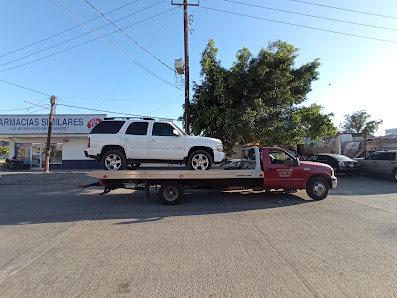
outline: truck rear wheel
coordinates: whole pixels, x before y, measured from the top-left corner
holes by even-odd
[[[310,198],[314,200],[320,200],[325,199],[328,195],[330,188],[329,184],[328,183],[324,178],[320,177],[313,177],[315,178],[311,178],[307,184],[306,191]]]
[[[179,203],[183,197],[184,193],[184,189],[182,185],[180,183],[173,181],[167,181],[169,182],[164,182],[161,186],[159,191],[159,195],[160,201],[164,204],[170,205],[174,205]]]
[[[124,154],[121,151],[117,150],[110,150],[103,155],[102,160],[102,166],[104,170],[123,170],[126,168],[127,164],[126,158]]]

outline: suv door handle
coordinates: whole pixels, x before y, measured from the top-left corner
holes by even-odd
[[[125,141],[126,141],[130,140],[127,138],[122,139]]]
[[[155,139],[150,140],[153,142],[157,142],[157,140]]]
[[[372,162],[375,163],[377,163],[377,161]]]

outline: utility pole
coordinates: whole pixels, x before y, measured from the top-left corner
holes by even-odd
[[[190,107],[189,94],[189,52],[188,41],[189,27],[188,12],[187,7],[190,6],[199,6],[199,2],[196,4],[190,4],[189,5],[188,0],[183,0],[183,3],[175,3],[171,0],[171,4],[174,5],[183,6],[184,10],[184,42],[185,70],[185,132],[189,135],[190,119],[189,121],[190,116],[190,112],[189,111]]]
[[[54,109],[56,102],[56,97],[53,95],[50,100],[51,104],[51,109],[49,117],[48,129],[47,144],[46,150],[45,167],[44,171],[45,173],[49,173],[49,167],[50,149],[51,139],[52,123],[53,119]]]

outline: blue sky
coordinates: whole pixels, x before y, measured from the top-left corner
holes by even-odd
[[[200,55],[210,38],[214,38],[223,66],[230,67],[235,59],[236,51],[246,46],[254,55],[271,41],[282,40],[292,44],[300,50],[297,66],[319,57],[321,63],[319,80],[314,83],[305,105],[316,103],[324,106],[324,112],[333,112],[335,126],[341,123],[345,114],[364,109],[375,119],[383,119],[384,123],[379,130],[380,135],[385,129],[397,127],[395,118],[397,102],[395,93],[397,61],[397,4],[395,0],[364,1],[312,0],[308,2],[389,16],[388,18],[333,9],[290,0],[235,0],[241,2],[276,9],[387,28],[383,29],[326,20],[219,0],[200,0],[200,7],[189,7],[189,12],[193,17],[192,32],[189,36],[190,40],[191,86],[193,81],[200,82]],[[46,0],[26,1],[3,1],[0,22],[0,79],[45,93],[57,95],[59,104],[87,107],[114,112],[172,118],[178,118],[183,112],[184,93],[180,78],[120,32],[97,38],[117,30],[102,17],[70,31],[19,51],[11,52],[73,27],[100,15],[83,0]],[[112,1],[92,0],[91,3],[104,13],[134,1],[135,2],[107,15],[113,21],[134,13],[116,24],[121,27],[133,25],[125,30],[138,43],[166,64],[172,67],[175,59],[183,57],[183,12],[180,7],[172,6],[170,0],[116,0]],[[46,113],[45,109],[23,102],[27,101],[46,106],[50,105],[48,96],[13,86],[0,81],[0,114]],[[90,111],[58,105],[56,113],[97,113]],[[368,39],[300,27],[295,25],[308,26],[319,29],[392,41],[388,42]],[[279,21],[275,22],[229,14],[211,9],[216,9]],[[133,60],[164,80],[159,79],[136,65]],[[76,46],[97,37],[96,41]],[[81,34],[86,34],[71,41],[65,42]],[[109,25],[99,30],[93,30],[104,25]],[[286,22],[294,25],[282,24],[277,22]],[[37,59],[42,59],[33,63],[28,63]]]

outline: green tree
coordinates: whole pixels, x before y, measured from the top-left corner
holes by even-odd
[[[345,133],[354,133],[364,137],[373,136],[383,122],[383,120],[374,120],[368,121],[371,117],[365,110],[355,111],[352,115],[344,115],[345,119],[342,127]]]
[[[211,39],[202,54],[201,61],[201,72],[202,80],[200,84],[194,83],[194,93],[191,105],[190,121],[193,133],[216,137],[223,141],[226,151],[230,154],[232,148],[236,142],[243,143],[258,141],[265,146],[295,146],[303,136],[315,140],[337,132],[330,118],[331,114],[325,115],[321,114],[321,106],[315,105],[308,107],[300,106],[306,99],[307,93],[311,91],[311,83],[318,78],[318,59],[295,68],[295,61],[298,55],[296,48],[284,42],[278,41],[270,44],[266,49],[262,48],[257,56],[253,56],[247,48],[243,48],[236,53],[236,61],[229,70],[223,67],[217,57],[218,50],[215,46],[214,40]]]

